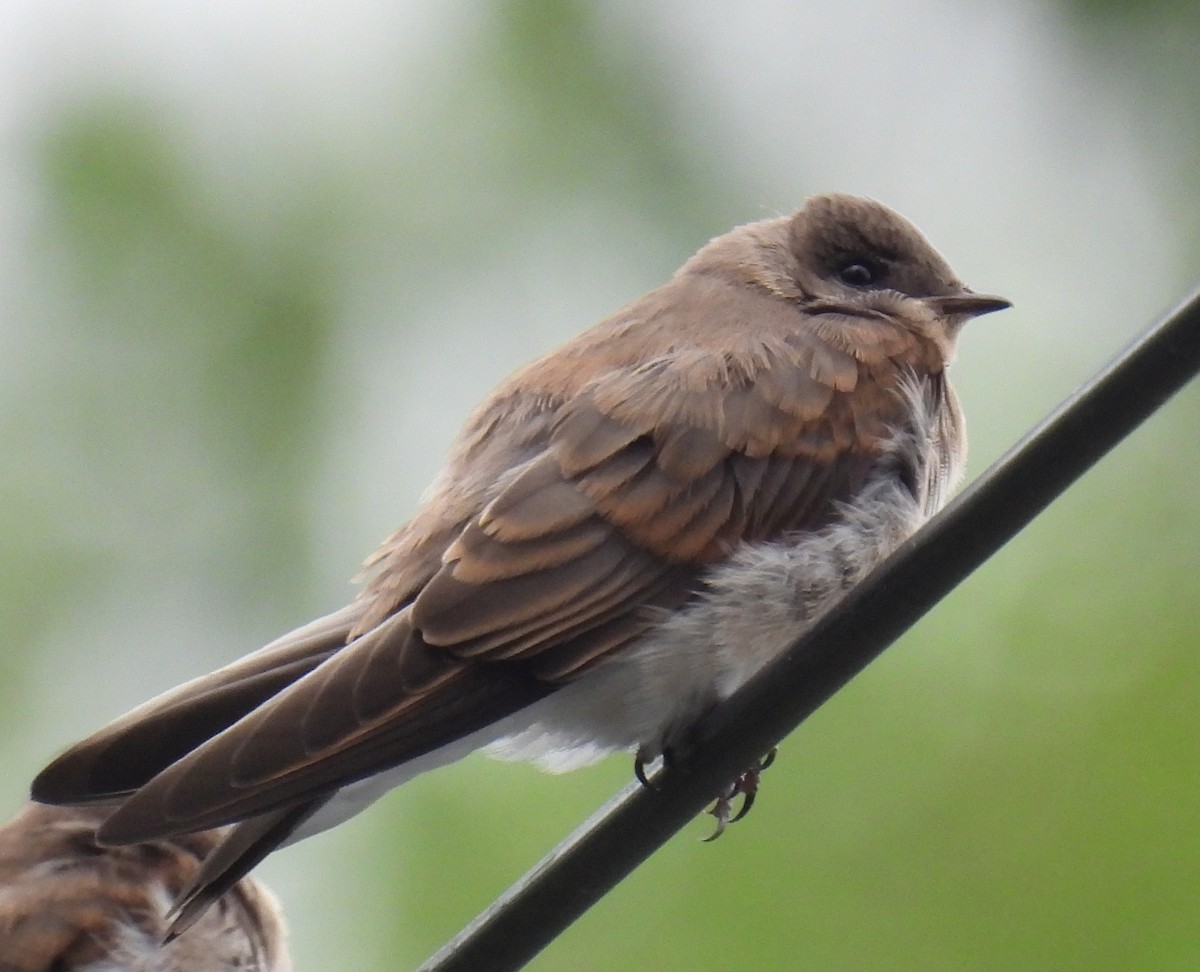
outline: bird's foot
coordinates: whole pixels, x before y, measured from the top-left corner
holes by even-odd
[[[760,785],[762,772],[772,764],[777,752],[773,747],[758,764],[742,773],[718,798],[713,806],[707,812],[717,820],[716,830],[703,842],[711,842],[721,836],[729,825],[740,821],[749,811],[753,805]],[[734,802],[740,794],[742,802],[736,813],[733,812]]]

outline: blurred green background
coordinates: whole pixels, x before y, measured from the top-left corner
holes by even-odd
[[[155,692],[243,653],[353,595],[347,580],[374,543],[410,514],[467,410],[509,371],[659,282],[710,236],[834,189],[874,195],[914,219],[973,287],[1008,295],[1017,307],[966,332],[954,374],[972,429],[973,476],[1200,278],[1200,7],[1184,2],[681,3],[433,2],[151,4],[134,0],[10,0],[0,7],[0,618],[0,798],[14,812],[34,771],[57,749]],[[712,847],[704,820],[675,839],[531,965],[537,970],[1194,969],[1200,966],[1200,612],[1199,393],[1192,387],[1171,403],[785,743],[753,816]],[[412,783],[351,824],[275,856],[260,870],[285,900],[298,972],[412,968],[631,776],[626,758],[559,778],[477,757]]]

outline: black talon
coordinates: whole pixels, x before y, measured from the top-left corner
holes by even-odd
[[[773,747],[757,764],[740,775],[717,800],[708,812],[717,819],[717,827],[714,833],[702,841],[711,842],[723,834],[729,824],[736,823],[746,816],[754,804],[761,781],[761,773],[774,762],[777,750]],[[736,814],[731,814],[733,801],[739,794],[743,797],[742,805]]]
[[[635,754],[634,765],[635,777],[642,785],[653,790],[659,789],[656,783],[650,779],[646,771],[647,756],[645,749],[641,749]],[[672,749],[668,747],[663,749],[657,758],[661,759],[662,770],[668,770],[674,762],[674,754]],[[653,756],[650,761],[653,762]]]
[[[645,765],[642,754],[640,752],[635,756],[634,765],[635,777],[642,786],[653,789],[655,788],[651,783],[648,778],[645,771]]]
[[[744,793],[742,805],[738,812],[730,818],[729,823],[735,823],[741,820],[749,811],[753,805],[756,797],[757,790],[752,790]]]
[[[716,819],[717,823],[715,831],[707,837],[702,839],[702,842],[712,842],[722,835],[730,822],[729,814],[730,798],[726,795],[722,795],[708,812]]]

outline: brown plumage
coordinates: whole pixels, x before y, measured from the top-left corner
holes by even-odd
[[[0,830],[0,972],[290,972],[282,922],[273,896],[250,878],[236,884],[187,934],[163,948],[170,921],[167,915],[172,902],[196,877],[202,860],[219,842],[220,833],[206,832],[124,847],[100,847],[94,835],[106,812],[93,808],[61,808],[30,804]]]
[[[944,374],[961,324],[1008,302],[968,291],[912,225],[871,200],[835,195],[812,198],[797,214],[743,226],[705,245],[670,281],[509,378],[471,417],[421,508],[369,561],[370,577],[358,601],[242,660],[154,700],[66,752],[36,779],[34,796],[52,802],[123,800],[100,834],[105,841],[137,841],[245,820],[188,897],[183,922],[282,841],[329,826],[387,786],[485,743],[503,742],[509,754],[566,767],[623,747],[651,757],[679,740],[705,709],[740,685],[943,501],[961,470],[965,441],[959,408]]]

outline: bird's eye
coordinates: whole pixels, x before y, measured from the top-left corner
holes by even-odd
[[[866,264],[855,262],[847,265],[839,271],[839,276],[843,283],[855,287],[867,287],[875,281],[875,274]]]

